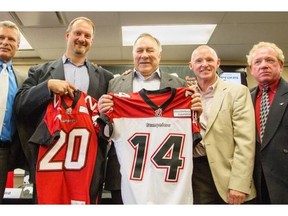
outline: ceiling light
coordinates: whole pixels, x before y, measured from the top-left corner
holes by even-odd
[[[217,25],[211,24],[206,24],[204,25],[183,25],[149,26],[122,26],[122,42],[123,46],[132,46],[139,35],[143,33],[148,33],[159,39],[162,45],[176,45],[207,44],[216,26]]]
[[[33,49],[29,43],[23,35],[24,34],[20,33],[20,41],[19,50],[24,50]]]

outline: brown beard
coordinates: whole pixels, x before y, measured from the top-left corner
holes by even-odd
[[[74,47],[74,53],[77,55],[85,55],[87,52],[86,48],[85,50],[81,49],[80,49],[76,47],[75,49]]]

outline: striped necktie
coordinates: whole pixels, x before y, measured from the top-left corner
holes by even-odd
[[[9,78],[6,64],[4,62],[2,65],[2,70],[0,74],[0,89],[1,87],[0,94],[0,135],[1,135],[4,119],[6,111],[6,106],[8,94],[9,82]]]
[[[268,93],[269,87],[264,87],[262,93],[262,97],[260,107],[260,135],[261,143],[264,134],[266,123],[269,111],[270,106],[269,97]]]

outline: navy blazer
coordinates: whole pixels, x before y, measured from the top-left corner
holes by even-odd
[[[254,173],[254,177],[257,194],[261,196],[261,170],[263,170],[269,193],[271,202],[273,204],[288,204],[288,84],[282,77],[276,91],[275,97],[270,107],[270,111],[269,112],[262,144],[260,142],[258,134],[257,133],[256,148],[256,152]],[[256,98],[259,88],[255,87],[251,92],[252,99],[255,107]]]

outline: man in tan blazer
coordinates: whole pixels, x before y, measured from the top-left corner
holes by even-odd
[[[200,118],[202,142],[197,145],[194,150],[194,168],[192,181],[195,204],[239,204],[253,200],[256,196],[255,188],[252,177],[254,164],[255,150],[255,119],[252,101],[249,90],[246,86],[232,83],[220,79],[216,72],[217,69],[220,65],[220,60],[214,50],[208,46],[202,45],[197,48],[193,51],[189,65],[190,69],[195,73],[197,80],[197,88],[201,95],[204,109]]]

